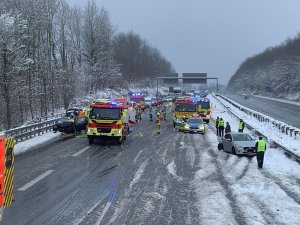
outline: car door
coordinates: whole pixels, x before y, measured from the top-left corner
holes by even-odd
[[[232,136],[230,134],[226,134],[223,139],[223,145],[224,151],[231,152],[231,147],[232,143],[231,145]]]

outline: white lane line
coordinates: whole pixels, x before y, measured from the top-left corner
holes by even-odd
[[[90,148],[90,146],[88,146],[83,149],[79,151],[72,155],[72,157],[77,157],[78,156]]]
[[[107,203],[101,214],[101,215],[97,220],[95,224],[96,225],[100,225],[105,215],[110,207],[112,203],[113,202],[107,202]]]
[[[134,162],[136,162],[140,155],[143,151],[140,151],[137,155],[134,160]]]
[[[103,199],[100,200],[100,201],[96,203],[93,207],[90,208],[84,216],[74,223],[72,224],[75,225],[79,225],[83,223],[83,222],[87,217],[88,216],[102,203]],[[106,194],[108,195],[105,195],[104,199],[108,197],[109,193]]]
[[[45,172],[39,176],[28,183],[26,184],[22,187],[17,190],[21,191],[25,191],[26,190],[41,180],[47,176],[54,172],[54,170],[49,170]]]

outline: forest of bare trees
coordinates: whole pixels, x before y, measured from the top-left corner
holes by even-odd
[[[14,127],[32,119],[50,114],[61,108],[67,108],[75,96],[83,96],[89,93],[108,87],[126,87],[131,83],[154,78],[158,74],[173,71],[171,63],[166,60],[157,49],[151,46],[143,38],[132,32],[118,34],[111,21],[109,13],[106,9],[98,7],[93,1],[88,1],[84,9],[71,7],[63,0],[1,0],[0,5],[0,111],[0,130]]]

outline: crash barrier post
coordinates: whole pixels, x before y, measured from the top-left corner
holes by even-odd
[[[11,204],[13,200],[13,184],[14,162],[14,138],[5,138],[5,136],[1,136],[0,149],[0,183],[1,186],[0,191],[0,205],[5,208]]]

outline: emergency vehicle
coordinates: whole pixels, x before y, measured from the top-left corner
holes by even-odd
[[[130,103],[133,108],[138,104],[140,105],[142,110],[144,110],[146,107],[144,94],[141,92],[131,92],[129,93]]]
[[[197,113],[197,102],[193,101],[191,97],[187,96],[183,97],[180,97],[176,99],[175,104],[173,119],[173,123],[174,127],[179,129],[183,127],[185,124],[188,118],[192,117],[193,115]]]
[[[123,107],[124,109],[128,109],[128,102],[127,98],[124,97],[120,98],[115,98],[111,100],[120,104],[119,105]]]
[[[209,123],[211,116],[211,104],[209,99],[207,98],[201,98],[197,100],[197,113],[200,115],[204,122]]]
[[[129,130],[128,124],[129,118],[127,110],[125,105],[115,101],[111,100],[112,101],[107,101],[99,102],[90,105],[90,109],[88,121],[87,131],[87,135],[90,144],[93,144],[94,139],[113,139],[120,143],[124,139],[125,139],[128,134]]]

